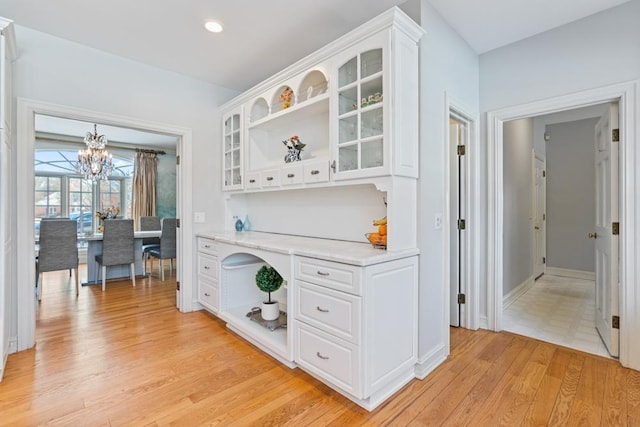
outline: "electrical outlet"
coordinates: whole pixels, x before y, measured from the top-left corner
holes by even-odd
[[[442,227],[442,214],[439,213],[435,215],[435,219],[434,223],[435,229],[441,229]]]

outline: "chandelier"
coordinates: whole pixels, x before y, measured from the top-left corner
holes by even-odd
[[[112,157],[105,148],[107,141],[106,135],[98,135],[97,130],[97,125],[94,123],[94,133],[88,132],[84,138],[87,148],[83,150],[78,150],[78,160],[76,166],[77,171],[83,175],[84,179],[91,180],[94,184],[99,180],[106,180],[111,174],[113,170],[113,166]]]

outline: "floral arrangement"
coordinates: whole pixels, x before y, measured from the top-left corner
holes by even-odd
[[[105,209],[104,208],[103,212],[96,212],[95,216],[101,220],[108,219],[115,219],[120,212],[120,208],[118,207],[109,207]]]
[[[285,157],[285,162],[288,163],[301,160],[301,152],[306,145],[306,144],[302,143],[297,135],[293,135],[288,139],[282,141],[285,146],[287,147],[288,151],[287,155]]]
[[[293,95],[293,91],[290,87],[286,86],[280,95],[279,98],[279,102],[282,103],[282,109],[290,108]]]

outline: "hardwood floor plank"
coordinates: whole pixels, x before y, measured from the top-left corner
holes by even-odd
[[[451,354],[446,361],[423,380],[412,380],[376,410],[369,412],[301,370],[287,368],[227,329],[225,323],[207,312],[181,313],[175,309],[175,278],[162,283],[154,278],[139,279],[134,289],[128,280],[110,282],[104,294],[98,286],[83,287],[77,300],[65,272],[46,274],[44,299],[37,309],[36,348],[10,355],[0,389],[0,425],[20,426],[43,425],[78,426],[244,425],[343,426],[467,425],[474,426],[525,425],[640,425],[640,373],[622,367],[616,362],[509,333],[450,329]]]

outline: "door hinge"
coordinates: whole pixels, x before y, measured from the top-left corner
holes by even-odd
[[[180,228],[180,220],[178,217],[176,220],[176,227],[179,228]]]
[[[620,329],[620,320],[619,316],[614,315],[613,317],[612,315],[612,328],[615,329]]]
[[[466,146],[464,145],[457,145],[457,155],[462,156],[466,154]]]
[[[176,157],[176,165],[180,165],[180,157],[178,154]]]
[[[180,283],[178,280],[176,283],[176,287],[177,291],[180,291]]]
[[[457,224],[458,230],[465,230],[466,228],[466,220],[464,219],[458,219]]]
[[[546,214],[543,213],[542,215],[542,219],[543,221],[546,220]]]
[[[543,178],[546,177],[546,172],[544,169],[542,172],[542,176]]]
[[[545,264],[546,264],[546,257],[542,257],[542,263]]]
[[[461,293],[459,294],[458,295],[458,304],[465,304],[466,302],[466,295],[462,293]]]
[[[619,142],[619,129],[612,129],[612,142]]]
[[[612,235],[619,235],[619,222],[613,222],[612,225]]]

